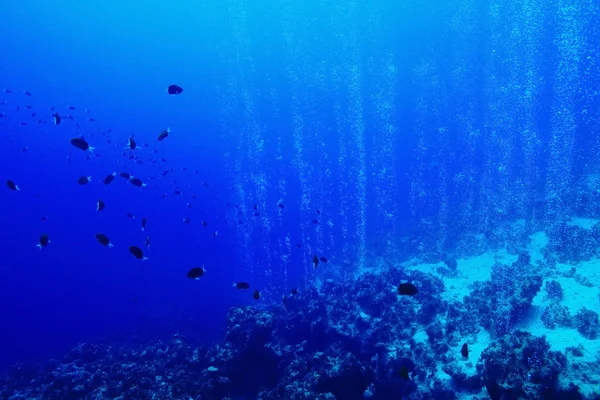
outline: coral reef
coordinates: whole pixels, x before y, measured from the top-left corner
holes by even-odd
[[[492,267],[492,280],[484,282],[478,282],[474,283],[474,289],[470,295],[465,297],[464,303],[470,315],[468,320],[462,320],[465,325],[470,326],[472,330],[476,329],[476,325],[479,324],[489,331],[496,337],[509,333],[521,319],[531,305],[533,299],[542,286],[543,277],[530,266],[530,257],[526,254],[522,253],[516,262],[509,266],[497,263]]]
[[[352,280],[343,281],[328,279],[316,288],[309,288],[289,297],[287,303],[232,308],[229,312],[225,335],[221,341],[205,347],[192,346],[180,335],[173,336],[171,340],[150,342],[142,346],[126,346],[83,344],[72,350],[64,359],[36,367],[23,365],[12,368],[0,381],[0,400],[41,399],[88,399],[101,400],[158,399],[205,400],[228,399],[296,400],[423,399],[456,399],[458,391],[473,398],[566,398],[579,395],[577,387],[565,380],[565,390],[558,386],[558,375],[566,365],[566,356],[550,350],[545,340],[513,329],[541,287],[543,278],[528,271],[529,257],[522,256],[512,266],[495,264],[491,281],[477,284],[464,301],[446,302],[442,296],[446,289],[439,277],[416,270],[390,268],[378,273],[364,273]],[[460,347],[481,329],[480,323],[492,332],[496,340],[480,355],[461,356]],[[420,289],[415,296],[400,296],[397,290],[398,282],[410,282]],[[594,319],[589,310],[579,314],[580,327],[587,333],[593,331]],[[555,303],[551,321],[556,325],[564,322],[561,306]]]
[[[588,339],[592,340],[598,338],[600,331],[600,322],[599,317],[597,313],[584,307],[574,316],[574,325],[581,334],[583,336]]]

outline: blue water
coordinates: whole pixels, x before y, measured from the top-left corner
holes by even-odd
[[[24,361],[60,355],[80,341],[124,341],[182,333],[201,343],[220,339],[228,308],[235,305],[278,303],[291,288],[318,285],[328,278],[340,281],[356,274],[413,259],[436,263],[448,255],[462,257],[511,245],[507,225],[524,220],[529,234],[571,217],[599,218],[596,207],[600,116],[600,5],[587,1],[457,1],[453,2],[387,1],[242,1],[21,1],[5,6],[0,19],[0,91],[0,127],[0,321],[0,368]],[[118,176],[108,187],[101,181],[112,172],[129,172],[148,184],[140,189]],[[261,292],[263,303],[231,287],[233,281],[247,281]],[[97,149],[92,154],[73,147],[68,139],[81,136]],[[205,265],[207,275],[198,281],[186,279],[188,269]],[[147,261],[136,260],[127,250],[132,244],[144,249]],[[108,235],[115,248],[104,248],[95,241],[96,232]],[[487,246],[472,248],[465,237],[482,236]],[[181,95],[169,96],[165,89],[174,83],[185,89]],[[40,251],[36,246],[42,233],[48,233],[51,243]],[[311,260],[315,254],[329,259],[315,271]],[[140,147],[131,152],[125,148],[132,134]],[[10,192],[3,183],[10,178],[22,189]],[[81,175],[93,177],[87,186],[76,184]],[[98,198],[107,203],[104,212],[95,211]],[[171,128],[168,139],[157,141],[159,132]],[[60,113],[63,123],[54,126],[52,113]],[[143,216],[148,220],[145,232],[140,228]]]

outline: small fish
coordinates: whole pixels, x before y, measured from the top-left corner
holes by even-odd
[[[101,211],[105,209],[105,204],[102,200],[98,199],[97,202],[97,209],[95,210],[100,211]]]
[[[398,372],[398,376],[403,379],[406,380],[410,380],[409,376],[409,372],[407,367],[403,365],[399,368]]]
[[[202,267],[197,267],[190,270],[189,270],[187,274],[187,278],[194,279],[200,279],[198,278],[205,275],[203,274],[207,271]]]
[[[144,254],[142,250],[139,247],[135,246],[129,246],[129,251],[136,259],[141,260],[147,260],[148,258],[144,256]]]
[[[68,106],[68,109],[71,110],[75,110],[75,107],[73,106]]]
[[[169,85],[167,89],[167,93],[170,95],[177,95],[182,93],[184,89],[177,85]]]
[[[36,246],[41,249],[44,247],[46,247],[50,242],[49,238],[47,234],[41,234],[39,241],[39,242]]]
[[[113,182],[115,178],[116,174],[116,172],[113,172],[113,173],[105,177],[103,181],[105,185],[107,185]]]
[[[467,343],[464,343],[462,346],[461,350],[461,354],[464,358],[468,358],[469,352]]]
[[[320,261],[324,263],[328,263],[328,259],[325,257],[321,256],[319,259]]]
[[[413,284],[409,283],[403,283],[398,286],[398,293],[401,295],[405,295],[412,296],[417,294],[418,290]]]
[[[313,259],[314,269],[316,269],[319,263],[319,258],[315,255],[313,255]]]
[[[119,175],[124,178],[128,180],[134,177],[129,174],[130,173],[124,172],[120,172]]]
[[[245,282],[241,282],[235,283],[234,281],[233,285],[236,289],[243,290],[245,290],[249,288],[250,287],[249,283]]]
[[[261,298],[261,294],[258,290],[254,290],[252,297],[256,300],[259,300]]]
[[[282,209],[286,206],[282,203],[279,203],[278,206],[281,210]]]
[[[158,137],[158,141],[161,141],[168,137],[170,132],[170,128],[167,128],[159,133]]]
[[[145,231],[146,225],[147,220],[146,219],[144,216],[141,221],[141,225],[142,231]]]
[[[213,233],[213,237],[216,238],[218,235],[218,231],[214,231]]]
[[[31,92],[27,91],[24,91],[24,94],[27,96],[31,97],[32,96]]]
[[[78,184],[81,185],[86,185],[87,183],[91,182],[91,176],[81,176],[78,180]]]
[[[191,223],[190,222],[190,219],[186,218],[183,218],[183,222],[187,224]]]
[[[301,247],[302,249],[302,246],[299,242],[298,244],[297,242],[296,247],[300,249]]]
[[[133,219],[136,217],[131,213],[127,213],[126,216],[131,219]]]
[[[313,219],[311,222],[314,224],[318,224],[320,222],[316,219]]]
[[[82,138],[72,138],[71,140],[70,138],[70,143],[74,146],[84,151],[88,151],[92,152],[95,148],[90,146],[86,140]]]
[[[204,226],[204,227],[208,226],[208,225],[207,221],[203,220],[202,222],[202,226]]]
[[[7,180],[6,183],[7,187],[11,190],[15,191],[19,191],[20,190],[19,186],[15,184],[12,180]]]
[[[290,295],[294,295],[294,296],[298,294],[298,290],[295,288],[293,288],[290,293],[292,294]]]
[[[61,122],[61,118],[59,114],[55,112],[53,115],[53,120],[55,125],[59,125]]]
[[[128,141],[128,146],[129,150],[135,150],[137,148],[137,144],[134,139],[133,136],[131,136]]]
[[[147,236],[145,242],[147,249],[151,248],[150,247],[150,238],[151,237]]]
[[[139,178],[135,178],[133,177],[128,181],[132,184],[138,187],[146,187],[146,184],[142,182]]]
[[[97,233],[96,236],[96,240],[101,244],[104,246],[113,247],[113,244],[109,242],[111,241],[109,239],[105,234],[99,233]]]

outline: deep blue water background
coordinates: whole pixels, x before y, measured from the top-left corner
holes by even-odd
[[[123,341],[144,334],[153,337],[180,331],[197,340],[217,339],[229,305],[250,303],[249,294],[231,290],[232,280],[247,280],[264,291],[265,302],[276,302],[288,288],[313,283],[309,260],[314,252],[327,256],[340,275],[353,270],[370,254],[392,254],[389,241],[406,243],[404,257],[435,248],[441,257],[467,229],[488,234],[501,222],[528,217],[541,202],[551,212],[574,213],[586,206],[577,194],[563,189],[583,187],[589,175],[596,172],[598,63],[585,57],[598,49],[597,6],[578,1],[578,31],[560,21],[559,2],[550,2],[530,18],[541,27],[535,38],[528,37],[527,18],[514,19],[522,2],[443,3],[383,2],[373,5],[336,1],[246,3],[241,1],[179,2],[60,1],[49,3],[27,0],[11,3],[0,17],[0,86],[14,91],[0,94],[1,130],[0,169],[3,179],[13,179],[23,190],[0,194],[0,366],[31,358],[59,354],[77,342],[113,336]],[[150,184],[141,191],[118,177],[108,188],[99,181],[114,171],[127,171]],[[129,245],[143,246],[148,233],[152,243],[147,262],[136,261],[127,251]],[[81,134],[98,150],[91,160],[67,141]],[[562,109],[574,119],[575,128],[563,134],[552,110]],[[135,152],[144,164],[130,161],[124,149],[131,133],[144,148]],[[574,57],[559,48],[574,48],[577,88],[567,79],[574,72],[557,68]],[[200,282],[185,280],[187,269],[205,264],[208,275]],[[54,127],[49,107],[75,118]],[[107,234],[116,247],[103,249],[93,238],[98,231]],[[40,252],[35,246],[42,232],[48,233],[52,244]],[[185,88],[181,96],[168,96],[164,90],[172,83]],[[155,140],[159,132],[169,126],[173,133],[163,143]],[[514,26],[523,27],[520,43],[509,39]],[[80,175],[92,175],[92,183],[83,187],[76,184]],[[106,202],[107,210],[98,214],[94,208],[98,197]],[[140,232],[140,218],[148,218],[147,233]],[[260,218],[252,216],[254,203],[260,204]],[[103,136],[110,129],[111,144]],[[174,169],[162,179],[163,169]],[[319,229],[310,223],[319,217]],[[551,132],[559,132],[554,144]]]

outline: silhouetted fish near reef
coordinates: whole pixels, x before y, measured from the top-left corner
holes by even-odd
[[[39,242],[36,246],[41,249],[42,248],[47,246],[50,242],[49,238],[47,234],[42,234],[40,237]]]
[[[134,139],[133,136],[131,136],[128,141],[128,149],[131,150],[135,150],[137,148],[137,144]]]
[[[58,113],[54,113],[53,116],[53,120],[55,125],[59,125],[61,122],[61,118],[59,114]]]
[[[418,290],[413,284],[409,283],[403,283],[398,286],[398,293],[401,295],[405,295],[412,296],[417,294]]]
[[[119,175],[124,178],[128,180],[132,178],[132,177],[129,173],[125,172],[120,172]]]
[[[83,185],[85,185],[91,181],[91,177],[89,176],[81,176],[78,180],[78,184]]]
[[[100,211],[101,211],[105,209],[105,203],[101,200],[97,200],[97,209],[95,210]]]
[[[462,346],[461,350],[461,354],[464,358],[468,358],[469,352],[467,343],[464,343]]]
[[[145,257],[143,252],[139,247],[135,246],[129,246],[129,251],[136,259],[141,260],[147,260],[147,257]]]
[[[252,295],[255,300],[259,300],[261,298],[261,294],[258,290],[254,290],[253,295]]]
[[[319,260],[324,263],[328,263],[328,259],[325,257],[321,256],[320,258],[319,256]]]
[[[6,184],[9,189],[14,191],[18,191],[21,189],[11,180],[7,180]]]
[[[167,89],[167,93],[170,95],[177,95],[182,93],[184,89],[177,85],[170,85]]]
[[[193,279],[197,279],[202,276],[203,276],[206,271],[205,270],[203,267],[197,267],[190,270],[189,270],[187,274],[187,278]]]
[[[146,184],[141,181],[140,179],[132,177],[129,181],[132,184],[138,187],[146,187]]]
[[[319,258],[315,255],[313,255],[313,260],[314,268],[316,269],[319,263]]]
[[[251,286],[246,282],[241,282],[235,283],[234,281],[233,285],[236,289],[243,290],[245,290],[249,288]]]
[[[85,139],[81,138],[72,138],[71,140],[70,138],[70,143],[74,146],[84,151],[90,151],[90,152],[94,150],[94,147],[89,146],[88,142]]]
[[[109,239],[105,234],[99,233],[97,233],[96,236],[96,240],[101,244],[104,246],[113,247],[113,244],[109,242],[111,241]]]
[[[147,220],[146,219],[144,216],[141,221],[141,225],[142,231],[145,231],[146,225]]]
[[[107,185],[113,182],[115,178],[116,174],[116,172],[113,172],[113,173],[105,177],[103,181],[105,185]]]
[[[159,140],[157,141],[161,141],[168,137],[170,132],[170,128],[168,128],[160,132],[157,139]]]

